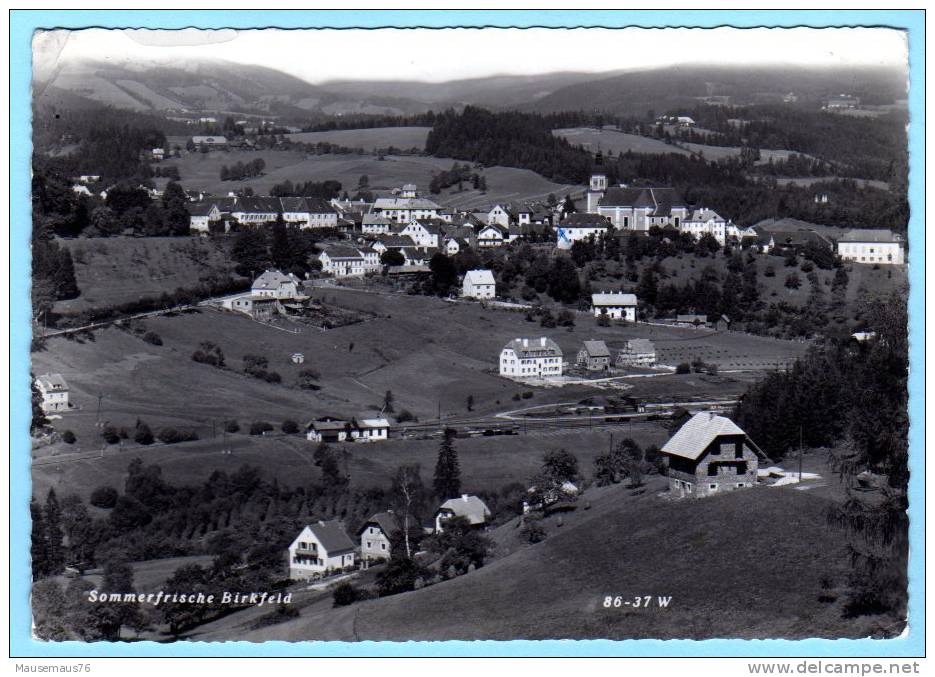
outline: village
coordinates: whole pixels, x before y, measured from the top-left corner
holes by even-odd
[[[902,468],[867,429],[898,431],[900,314],[909,254],[898,162],[868,159],[904,108],[827,87],[791,92],[784,80],[764,95],[755,82],[747,99],[710,93],[615,115],[542,108],[531,95],[520,112],[466,105],[411,112],[314,112],[262,95],[255,111],[170,106],[151,116],[106,109],[113,141],[81,112],[65,133],[52,124],[36,157],[32,341],[34,605],[40,635],[129,641],[529,639],[890,636],[900,607],[854,573],[847,507],[855,500],[888,507]],[[270,604],[164,604],[140,611],[121,606],[119,621],[85,620],[75,600],[121,587],[139,591],[269,591]],[[824,141],[829,119],[856,132]],[[866,133],[866,157],[849,155],[861,130]],[[652,599],[651,610],[625,604],[630,597]],[[860,445],[878,455],[847,456]]]

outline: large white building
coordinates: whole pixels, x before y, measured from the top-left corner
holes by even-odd
[[[545,337],[531,339],[527,338],[518,338],[513,340],[503,348],[500,355],[499,374],[506,377],[520,380],[531,379],[540,379],[561,376],[563,367],[563,353],[561,349],[552,339]]]
[[[288,548],[289,562],[289,578],[295,580],[307,579],[313,576],[339,571],[355,565],[355,545],[344,529],[343,525],[336,520],[327,522],[323,521],[305,526]]]
[[[69,389],[67,383],[61,374],[55,373],[37,376],[35,380],[36,385],[42,397],[41,408],[44,413],[54,413],[69,410]]]
[[[635,322],[638,302],[635,294],[620,292],[603,292],[592,294],[592,309],[595,317],[605,316],[611,319]]]
[[[676,190],[670,187],[608,187],[606,175],[596,174],[591,177],[587,200],[588,212],[607,217],[616,229],[646,231],[655,226],[663,227],[667,225],[680,228],[681,222],[688,217],[689,209],[682,197]]]
[[[855,229],[845,233],[837,242],[837,253],[843,260],[859,263],[897,265],[905,263],[905,253],[902,238],[898,235],[888,230],[878,229]]]
[[[376,199],[371,209],[371,214],[380,215],[393,221],[408,223],[415,220],[437,218],[442,207],[433,201],[419,196],[415,184],[407,184],[393,197],[384,197]]]
[[[493,274],[490,270],[482,269],[468,270],[464,277],[462,287],[462,297],[480,299],[492,299],[496,297],[495,280]]]
[[[607,233],[612,224],[606,217],[591,213],[578,212],[567,214],[556,227],[556,246],[560,249],[570,249],[574,242],[587,240],[592,237],[596,240]]]

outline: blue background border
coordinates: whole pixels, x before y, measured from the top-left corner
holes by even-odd
[[[924,264],[924,67],[925,39],[923,10],[876,11],[850,10],[761,10],[515,11],[511,10],[263,11],[202,10],[96,11],[12,11],[10,24],[11,202],[10,227],[10,276],[11,290],[10,359],[10,657],[109,657],[172,656],[176,657],[313,656],[783,656],[798,657],[923,656],[925,627],[924,478]],[[739,27],[774,26],[889,26],[909,32],[910,87],[910,222],[909,227],[910,401],[910,589],[909,634],[892,640],[684,640],[566,641],[355,643],[324,642],[210,643],[44,643],[30,638],[29,498],[30,494],[29,382],[30,305],[29,301],[30,167],[30,111],[31,37],[34,29],[58,27],[239,28],[263,27],[304,28],[494,26],[506,27],[633,26],[655,27],[668,26],[712,27],[723,25]]]

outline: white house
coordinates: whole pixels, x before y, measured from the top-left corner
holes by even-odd
[[[41,408],[44,413],[54,413],[69,410],[69,389],[67,383],[61,374],[57,373],[38,375],[35,380],[36,385],[42,397]]]
[[[440,231],[435,225],[426,220],[412,220],[404,227],[396,231],[396,234],[410,237],[417,246],[426,248],[428,247],[437,248],[439,245],[439,239]]]
[[[610,319],[632,321],[636,321],[637,299],[636,294],[620,292],[603,292],[592,294],[592,309],[595,317],[606,316]]]
[[[379,270],[380,265],[378,252],[370,247],[358,247],[339,243],[319,244],[323,251],[317,256],[322,265],[322,272],[337,277],[361,276]]]
[[[632,366],[650,367],[655,365],[656,361],[656,351],[653,343],[647,339],[631,339],[624,342],[624,345],[618,354],[616,365],[621,367]]]
[[[687,217],[680,222],[679,230],[691,234],[696,240],[707,234],[712,235],[722,247],[726,242],[728,235],[728,222],[713,210],[707,209],[696,209],[691,211]]]
[[[225,309],[243,313],[258,321],[268,321],[281,311],[281,305],[277,297],[255,295],[251,292],[224,297],[221,301],[221,305]]]
[[[340,522],[334,521],[321,521],[305,526],[289,547],[289,578],[295,580],[307,579],[313,576],[340,571],[347,567],[353,567],[355,563],[355,545]]]
[[[293,299],[303,295],[300,291],[301,287],[301,280],[292,273],[286,274],[278,270],[267,270],[253,281],[251,291],[254,296],[267,297],[281,299]]]
[[[150,154],[152,160],[158,162],[162,161],[165,157],[165,150],[162,148],[152,148]]]
[[[263,197],[237,197],[230,213],[239,223],[250,225],[266,224],[275,222],[283,209],[279,198]]]
[[[368,562],[383,559],[389,559],[392,551],[392,539],[399,530],[395,515],[389,510],[372,515],[357,532],[360,539],[360,556],[363,561]]]
[[[380,214],[364,214],[362,218],[362,226],[361,224],[362,233],[375,235],[390,234],[394,221]]]
[[[464,277],[462,287],[462,297],[480,299],[492,299],[496,297],[495,280],[493,274],[490,270],[482,269],[468,270]]]
[[[441,206],[428,199],[416,197],[390,197],[386,198],[376,198],[370,213],[381,215],[394,221],[407,223],[413,220],[433,218],[438,216]]]
[[[570,249],[574,242],[587,240],[590,236],[596,240],[607,232],[612,225],[607,218],[599,215],[582,212],[567,214],[555,228],[557,233],[556,241],[558,249]]]
[[[446,521],[454,517],[464,517],[474,527],[483,528],[491,516],[491,512],[484,502],[477,496],[463,494],[462,496],[445,501],[437,510],[435,516],[435,533],[442,533]]]
[[[499,205],[494,205],[491,210],[487,214],[487,223],[499,225],[505,228],[510,225],[510,215],[508,210],[506,207]]]
[[[346,441],[367,442],[384,441],[388,439],[389,421],[381,416],[376,417],[356,419],[349,421],[332,417],[324,417],[311,422],[307,425],[306,436],[309,441],[320,442],[342,442]]]
[[[190,216],[190,229],[202,233],[206,233],[210,231],[210,224],[220,222],[222,215],[216,203],[192,203],[187,206]]]
[[[888,230],[878,229],[855,229],[845,233],[837,242],[837,253],[843,260],[859,263],[898,265],[905,263],[905,252],[901,236]]]
[[[460,252],[463,245],[463,241],[459,241],[459,239],[451,236],[445,236],[440,247],[448,257],[454,256]]]
[[[478,246],[483,248],[500,246],[510,240],[510,234],[508,228],[495,224],[488,224],[483,226],[478,230],[477,237]]]
[[[294,224],[304,229],[311,228],[336,228],[338,223],[338,214],[335,208],[323,200],[301,197],[284,197],[279,199],[280,203],[280,209],[284,221],[289,224]]]
[[[518,338],[513,340],[504,347],[500,353],[499,374],[505,377],[521,380],[532,379],[538,379],[561,376],[563,367],[563,353],[560,347],[553,340],[546,337],[536,339]]]

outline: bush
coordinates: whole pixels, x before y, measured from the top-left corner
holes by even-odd
[[[605,314],[600,314],[597,319],[597,325],[603,327],[610,327],[610,320],[609,316]]]
[[[535,394],[531,391],[526,391],[522,393],[522,399],[531,399],[533,396]]]
[[[408,422],[416,420],[415,416],[407,409],[403,409],[397,414],[395,418],[397,423],[401,423]]]
[[[527,517],[521,530],[521,534],[524,540],[532,544],[538,543],[546,539],[546,533],[538,519],[534,519]]]
[[[263,421],[256,421],[251,424],[249,430],[249,434],[255,436],[261,435],[265,433],[274,429],[273,425],[267,422]]]
[[[219,346],[211,342],[202,342],[199,348],[191,356],[193,361],[206,364],[220,368],[225,367],[225,361],[223,353]]]
[[[282,422],[281,428],[282,432],[288,434],[295,434],[299,432],[299,426],[295,421],[291,420],[286,420]]]
[[[785,286],[790,289],[797,289],[801,286],[801,281],[798,275],[794,273],[790,273],[786,278],[785,282]]]
[[[236,433],[240,431],[239,423],[235,420],[229,420],[224,423],[224,428],[225,432],[230,433]]]
[[[766,266],[764,273],[765,278],[766,277],[774,277],[776,273],[775,274],[775,269],[773,265],[772,266],[771,264]]]
[[[149,445],[153,443],[154,437],[152,432],[148,425],[138,420],[134,437],[134,441],[142,445]]]
[[[100,486],[91,493],[89,501],[92,506],[107,509],[113,508],[116,504],[118,497],[118,492],[115,488],[108,486]]]
[[[687,374],[691,372],[691,364],[683,362],[677,365],[675,374]]]
[[[102,437],[107,444],[118,444],[120,441],[120,436],[116,428],[109,425],[104,427],[101,433]]]
[[[337,585],[333,591],[333,607],[349,606],[360,599],[360,591],[351,583],[346,581]]]
[[[142,337],[143,340],[148,343],[157,346],[162,346],[163,342],[160,336],[156,333],[152,331],[147,331]]]
[[[76,435],[70,430],[65,430],[62,435],[62,440],[67,444],[74,444],[76,441]]]
[[[160,430],[157,436],[158,439],[165,444],[174,444],[184,442],[198,440],[198,435],[193,431],[181,431],[171,427],[167,427]]]

